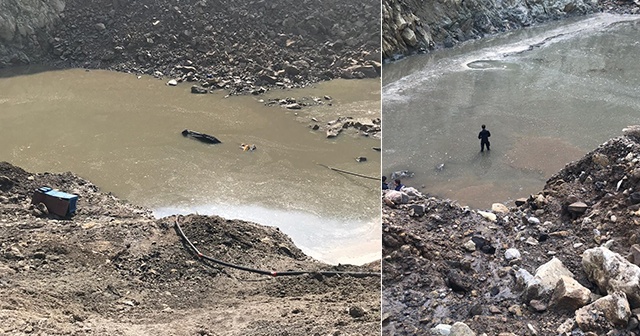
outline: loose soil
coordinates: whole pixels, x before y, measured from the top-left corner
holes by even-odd
[[[268,277],[225,267],[199,260],[179,237],[174,228],[175,217],[154,219],[148,210],[121,201],[87,181],[70,173],[57,174],[45,173],[32,174],[3,161],[0,168],[0,335],[339,335],[375,335],[380,333],[380,277],[326,276],[315,274],[291,277]],[[380,272],[379,262],[363,266],[340,265],[334,266],[320,263],[303,254],[288,237],[275,228],[212,216],[188,215],[181,220],[186,234],[204,255],[253,268],[272,270],[332,270],[366,272]],[[30,204],[35,188],[48,186],[79,195],[76,215],[66,220],[48,212],[45,206]]]

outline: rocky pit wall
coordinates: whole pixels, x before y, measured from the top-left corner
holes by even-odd
[[[497,203],[489,210],[481,211],[459,206],[455,201],[443,200],[422,195],[413,188],[406,188],[401,192],[389,191],[383,197],[383,335],[500,335],[640,335],[640,125],[624,129],[624,136],[610,140],[579,160],[571,163],[548,180],[542,192],[518,200],[510,207]]]
[[[640,13],[640,3],[628,0],[623,1],[597,0],[543,0],[527,1],[523,0],[507,1],[483,0],[442,0],[438,1],[404,0],[382,0],[382,44],[383,60],[389,61],[418,52],[426,52],[433,49],[452,46],[463,41],[480,38],[484,36],[519,28],[542,22],[603,11],[630,14]]]
[[[132,1],[110,0],[85,1],[77,0],[4,0],[0,6],[0,67],[27,64],[44,64],[59,67],[95,68],[150,75],[183,81],[194,82],[207,89],[225,89],[232,93],[262,93],[265,87],[299,87],[314,82],[336,78],[374,78],[380,76],[380,5],[376,0],[342,1],[293,0],[261,1],[240,0],[236,1],[190,0],[178,2],[166,0],[140,0]]]
[[[12,64],[28,64],[33,60],[42,59],[48,52],[53,32],[62,18],[65,7],[65,0],[9,0],[0,2],[0,68]]]

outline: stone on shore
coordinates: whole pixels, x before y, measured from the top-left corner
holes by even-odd
[[[508,207],[501,203],[493,203],[492,206],[492,211],[495,213],[508,213],[509,211]]]
[[[406,194],[400,191],[393,190],[389,190],[385,193],[384,198],[387,200],[397,205],[400,204],[405,204],[409,202],[409,196]]]
[[[510,248],[505,251],[505,255],[504,255],[506,260],[520,259],[521,257],[521,255],[518,249],[512,248]]]
[[[457,322],[452,325],[449,336],[476,336],[476,334],[469,326],[462,322]]]
[[[193,85],[191,88],[191,93],[196,94],[204,94],[208,93],[208,90],[205,88],[201,87],[197,85]]]
[[[608,332],[612,329],[626,327],[631,316],[631,311],[625,294],[621,292],[616,292],[599,299],[590,304],[579,309],[575,313],[576,322],[581,330],[585,332],[595,332],[599,334]]]
[[[551,305],[558,309],[564,310],[573,311],[589,303],[591,292],[574,279],[563,275],[558,282],[554,290],[551,300]]]
[[[558,282],[562,276],[573,278],[573,274],[569,271],[559,259],[553,257],[550,261],[538,267],[533,278],[526,284],[525,297],[527,302],[534,299],[546,299],[550,298]]]
[[[478,214],[490,221],[494,222],[498,219],[497,218],[496,214],[489,212],[478,210]]]
[[[582,265],[589,280],[595,283],[602,292],[606,293],[621,292],[625,293],[632,308],[640,308],[640,267],[632,263],[617,253],[613,252],[605,247],[596,247],[585,251],[582,256]]]
[[[573,213],[577,215],[580,215],[585,213],[588,207],[584,202],[573,202],[575,203],[571,203],[568,207],[568,210]]]

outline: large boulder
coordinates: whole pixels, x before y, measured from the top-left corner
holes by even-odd
[[[508,213],[509,211],[508,207],[505,205],[501,203],[493,203],[492,206],[492,211],[495,213]]]
[[[201,87],[197,85],[193,85],[191,88],[191,93],[196,94],[204,94],[208,93],[208,90],[205,88]]]
[[[396,205],[401,204],[405,204],[409,202],[409,197],[406,193],[399,191],[394,190],[390,190],[385,193],[384,198],[389,201]]]
[[[402,192],[406,193],[408,196],[413,197],[423,198],[422,193],[420,193],[416,188],[410,187],[403,187],[402,190]]]
[[[592,303],[577,310],[575,314],[576,318],[576,322],[581,330],[585,332],[595,332],[602,335],[615,328],[625,328],[631,316],[631,311],[627,300],[627,296],[622,292],[616,292],[610,295],[600,298]]]
[[[566,276],[561,276],[556,286],[551,299],[551,305],[559,309],[573,311],[589,303],[591,291],[583,286],[574,279]]]
[[[620,255],[611,251],[605,247],[596,247],[585,251],[582,256],[582,264],[588,279],[596,284],[600,290],[606,293],[621,292],[625,293],[632,308],[636,308],[640,307],[640,267],[633,264]]]
[[[409,27],[405,27],[403,31],[402,32],[402,37],[405,43],[410,46],[412,47],[416,47],[418,43],[417,37],[414,31]]]
[[[573,278],[573,274],[569,271],[559,259],[553,257],[550,261],[542,265],[537,268],[534,277],[527,282],[525,292],[525,298],[527,302],[534,299],[549,299],[561,278],[563,276]]]

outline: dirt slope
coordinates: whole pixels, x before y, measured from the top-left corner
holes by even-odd
[[[91,183],[71,174],[32,174],[6,163],[0,163],[0,322],[0,335],[324,335],[379,335],[380,321],[380,277],[367,277],[306,275],[286,278],[261,276],[198,261],[174,231],[174,218],[153,219],[148,211],[120,201],[111,195],[102,193]],[[326,265],[310,259],[294,246],[290,239],[275,228],[216,217],[190,215],[183,219],[184,232],[205,255],[252,267],[273,270],[330,270],[379,271],[379,263],[361,267]],[[33,190],[44,185],[79,194],[78,212],[71,220],[59,219],[29,204]]]

